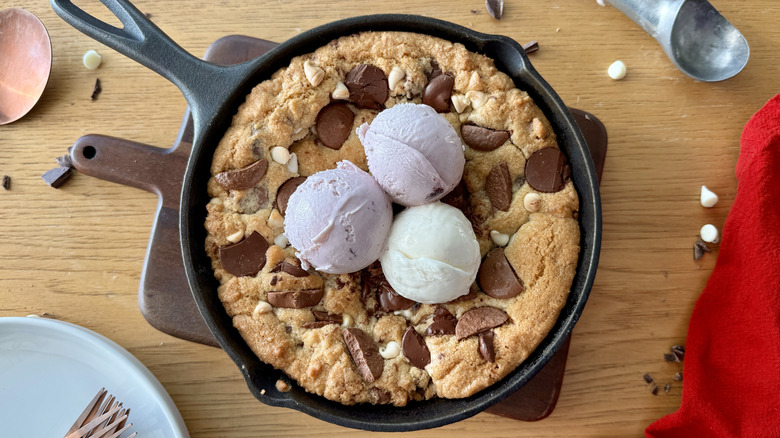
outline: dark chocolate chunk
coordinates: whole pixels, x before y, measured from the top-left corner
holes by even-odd
[[[703,256],[704,252],[711,252],[711,250],[705,242],[699,238],[694,244],[693,248],[694,256],[694,260],[699,260]]]
[[[0,185],[4,190],[8,190],[10,189],[11,179],[8,175],[3,175],[2,180],[0,183]]]
[[[98,78],[95,83],[91,97],[91,101],[96,101],[101,92],[102,92],[102,88],[100,79]]]
[[[339,325],[343,323],[343,316],[339,315],[330,314],[324,311],[313,310],[312,312],[315,317],[316,321],[327,321],[333,323],[339,324]]]
[[[408,327],[402,339],[402,347],[404,356],[407,358],[412,365],[423,370],[430,362],[431,358],[430,352],[423,337],[412,327]]]
[[[358,328],[347,328],[342,330],[342,336],[349,352],[359,372],[365,381],[372,383],[381,376],[384,366],[384,360],[379,353],[379,351],[373,339],[362,330]]]
[[[527,161],[525,167],[525,176],[527,181],[532,188],[541,192],[550,193],[562,190],[570,178],[570,167],[564,154],[556,148],[552,147],[538,150],[531,155]]]
[[[277,276],[273,276],[270,282],[270,285],[273,286],[277,284],[278,282],[278,278]]]
[[[673,376],[673,380],[678,381],[682,381],[683,379],[683,375],[679,372],[678,372]]]
[[[509,140],[510,136],[509,131],[501,130],[495,130],[475,125],[465,124],[461,126],[461,135],[465,143],[473,149],[485,152],[495,150]]]
[[[530,54],[535,52],[539,50],[539,42],[534,40],[527,43],[522,46],[526,53],[526,54]]]
[[[319,303],[323,295],[323,289],[309,289],[307,290],[273,291],[269,291],[267,295],[268,302],[275,307],[282,308],[290,308],[299,309],[313,306]]]
[[[266,262],[266,251],[269,246],[265,239],[258,232],[254,231],[251,235],[237,243],[219,248],[218,252],[220,261],[225,269],[230,273],[238,277],[247,276],[255,276],[264,266]]]
[[[345,83],[350,93],[349,97],[351,101],[361,108],[376,110],[382,110],[389,95],[388,83],[387,78],[384,72],[376,66],[366,64],[362,64],[353,68],[347,75],[345,79]]]
[[[458,320],[456,327],[456,338],[460,340],[480,333],[502,325],[510,319],[507,313],[500,309],[494,307],[485,306],[474,308],[464,313]]]
[[[507,163],[502,162],[495,165],[488,174],[485,181],[485,191],[493,207],[502,211],[508,211],[510,207],[512,199],[512,182]]]
[[[680,360],[675,354],[671,353],[665,353],[664,356],[664,360],[668,362],[680,362]]]
[[[457,322],[457,318],[446,309],[443,307],[437,306],[432,316],[432,322],[425,331],[425,336],[446,335],[454,335],[456,331],[455,329]]]
[[[50,186],[56,189],[59,188],[72,176],[73,170],[72,168],[64,167],[57,167],[46,172],[42,175],[42,179]]]
[[[486,8],[489,14],[495,19],[500,20],[503,15],[504,0],[486,0]]]
[[[316,127],[318,136],[321,142],[329,148],[336,150],[341,148],[348,137],[353,130],[354,114],[347,104],[344,103],[334,102],[321,109],[316,118]]]
[[[670,383],[666,383],[664,387],[664,391],[665,393],[669,393],[671,388],[671,384]]]
[[[240,169],[236,169],[222,172],[215,175],[215,179],[221,186],[227,190],[245,190],[251,188],[265,176],[267,170],[268,164],[267,160],[262,159],[252,164]]]
[[[403,310],[411,308],[415,303],[415,301],[407,299],[396,292],[394,290],[385,280],[378,285],[378,299],[381,309],[386,312],[392,312],[398,310]]]
[[[434,78],[442,74],[442,71],[439,65],[435,60],[431,60],[430,64],[431,66],[431,71],[426,75],[427,79],[429,82]]]
[[[514,297],[521,293],[524,289],[522,282],[517,276],[506,257],[503,248],[496,248],[488,254],[480,266],[477,277],[479,285],[486,294],[494,298],[501,299],[506,299]]]
[[[454,78],[450,73],[445,73],[437,76],[430,80],[423,91],[422,99],[422,103],[430,106],[439,113],[445,113],[450,111],[450,100],[454,83]]]
[[[492,330],[478,334],[479,345],[478,350],[481,355],[486,361],[491,362],[495,362],[494,337],[494,333]]]
[[[310,275],[307,271],[296,265],[283,260],[282,262],[276,265],[270,272],[274,273],[283,272],[291,275],[295,277],[305,277]]]
[[[658,387],[653,383],[650,390],[653,395],[657,395],[658,393]]]
[[[281,214],[284,215],[286,211],[288,201],[290,197],[301,184],[306,180],[306,176],[300,176],[289,179],[282,184],[279,188],[277,192],[276,201],[277,207]]]
[[[675,345],[670,348],[671,351],[679,361],[683,361],[685,353],[685,347],[681,345]]]
[[[67,155],[63,155],[56,158],[56,162],[57,162],[59,166],[64,167],[72,168],[73,167],[72,160],[69,154],[65,154]]]
[[[646,383],[653,383],[654,380],[652,376],[648,373],[646,373],[643,377]]]

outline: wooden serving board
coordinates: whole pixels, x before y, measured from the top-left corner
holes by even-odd
[[[179,134],[171,148],[165,149],[113,137],[91,134],[79,138],[71,149],[71,158],[77,170],[87,175],[156,193],[160,198],[141,277],[139,292],[139,304],[143,315],[152,326],[163,332],[182,339],[207,345],[219,347],[200,315],[190,291],[181,256],[178,223],[179,199],[185,167],[192,147],[193,133],[192,121],[188,107],[185,113]],[[553,411],[560,393],[570,341],[570,336],[543,369],[524,386],[505,400],[488,409],[489,413],[524,421],[537,421],[546,417]],[[230,35],[217,40],[207,49],[204,59],[217,64],[230,65],[259,57],[277,45],[273,42],[239,35]],[[570,109],[585,136],[600,180],[607,151],[607,134],[604,125],[593,115],[581,110]]]

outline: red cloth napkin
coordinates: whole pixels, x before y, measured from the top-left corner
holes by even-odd
[[[697,302],[690,320],[684,362],[682,403],[679,410],[651,424],[646,430],[646,437],[780,437],[780,94],[768,102],[746,125],[741,138],[741,147],[736,169],[738,184],[737,195],[724,226],[716,266],[703,292]]]

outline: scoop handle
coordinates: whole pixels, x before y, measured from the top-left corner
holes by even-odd
[[[124,27],[120,29],[104,22],[89,14],[77,6],[70,0],[50,0],[52,8],[62,19],[81,32],[129,57],[163,76],[179,88],[192,109],[196,139],[199,133],[219,111],[234,89],[238,87],[249,73],[251,66],[247,63],[226,67],[213,64],[202,60],[190,54],[172,40],[139,10],[127,0],[100,0],[120,21]]]
[[[687,0],[657,0],[653,1],[643,0],[605,0],[609,3],[639,25],[652,36],[657,39],[659,35],[659,29],[664,27],[664,23],[670,16],[674,18],[682,5]]]

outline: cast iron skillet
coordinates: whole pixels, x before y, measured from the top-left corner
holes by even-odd
[[[66,0],[51,0],[52,7],[67,22],[82,32],[148,67],[173,82],[182,92],[191,108],[194,121],[194,140],[181,195],[180,232],[183,256],[189,283],[200,312],[219,343],[240,368],[251,392],[261,401],[269,405],[289,407],[338,425],[377,431],[407,431],[440,426],[473,416],[511,394],[533,377],[557,350],[571,332],[583,309],[595,276],[600,246],[601,230],[600,200],[596,175],[586,144],[575,122],[560,98],[532,67],[520,45],[507,37],[482,34],[454,24],[426,17],[405,15],[376,15],[351,18],[323,25],[294,37],[258,59],[228,67],[214,65],[192,56],[172,41],[136,8],[126,0],[100,0],[123,22],[124,28],[119,29],[96,19]],[[362,31],[381,31],[385,30],[417,32],[461,43],[469,50],[492,57],[498,68],[512,77],[518,87],[527,91],[552,123],[561,148],[569,158],[574,183],[580,197],[581,250],[576,274],[568,300],[555,326],[542,343],[523,364],[501,381],[469,398],[456,400],[435,399],[430,401],[411,403],[404,408],[365,405],[345,406],[308,393],[293,383],[291,391],[282,393],[274,388],[277,379],[290,380],[282,373],[259,361],[233,327],[216,294],[218,283],[214,278],[210,260],[204,250],[206,205],[209,199],[206,188],[213,153],[237,109],[253,86],[288,64],[292,57],[311,52],[338,37]]]

